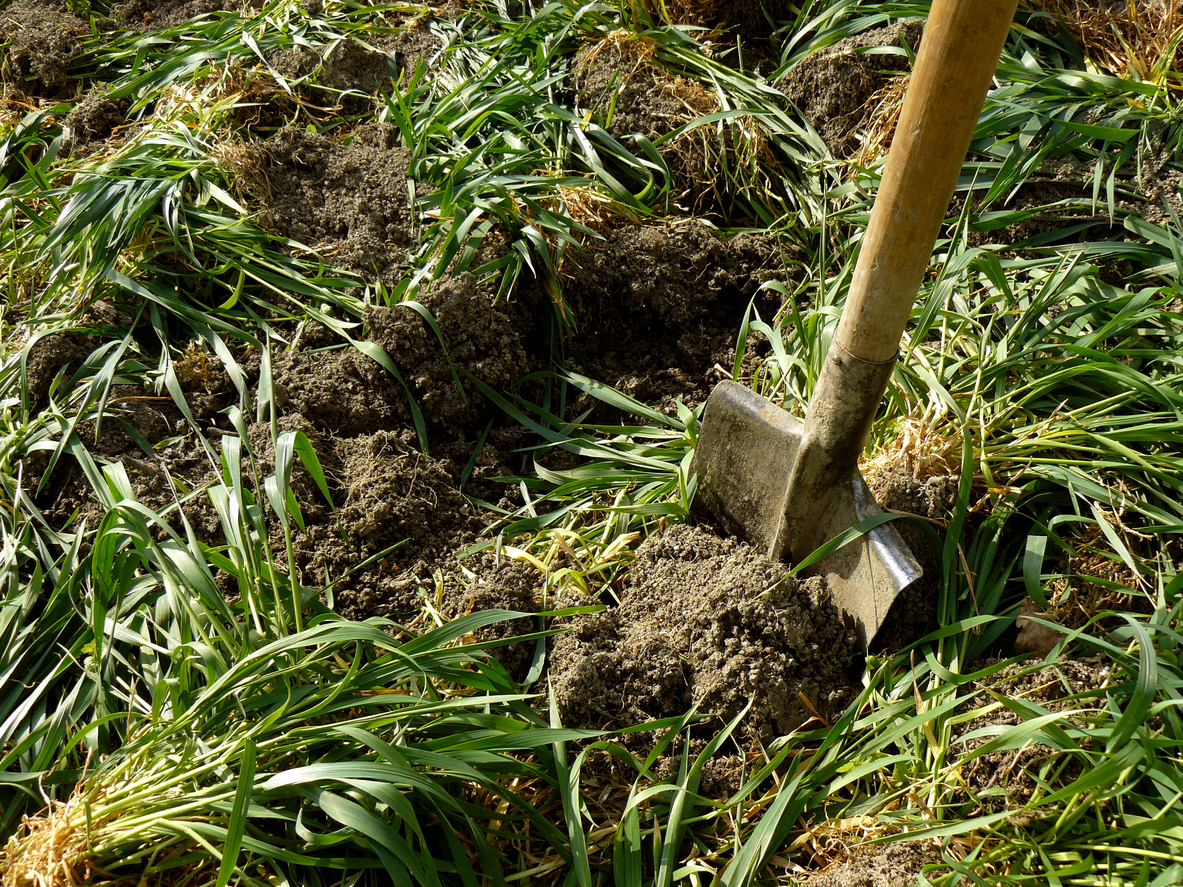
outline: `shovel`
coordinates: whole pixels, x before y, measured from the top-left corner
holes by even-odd
[[[893,526],[872,520],[882,514],[856,466],[892,372],[901,338],[959,175],[1018,0],[934,0],[840,321],[816,383],[804,426],[779,407],[733,382],[721,382],[708,398],[692,470],[699,478],[692,514],[714,518],[724,531],[767,548],[770,558],[799,564],[833,539],[838,547],[811,566],[826,577],[834,602],[851,617],[865,649],[872,645],[898,595],[922,575],[918,562]],[[867,531],[844,543],[838,537],[859,525]]]

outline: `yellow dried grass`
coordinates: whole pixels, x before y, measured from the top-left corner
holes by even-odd
[[[1179,75],[1183,67],[1183,0],[1049,0],[1027,0],[1033,8],[1049,13],[1057,19],[1084,51],[1085,57],[1100,71],[1121,77],[1135,75],[1140,79],[1163,84],[1176,89],[1183,88]]]

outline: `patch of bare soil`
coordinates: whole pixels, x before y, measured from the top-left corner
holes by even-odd
[[[285,236],[315,249],[326,261],[348,267],[364,275],[392,279],[408,267],[407,251],[413,245],[416,225],[406,176],[411,153],[398,145],[397,129],[390,125],[374,125],[354,129],[347,141],[337,141],[327,136],[292,127],[283,128],[273,138],[256,146],[265,181],[254,183],[256,198],[264,204],[266,221]]]
[[[555,638],[550,661],[550,674],[561,717],[568,726],[617,729],[654,718],[681,715],[693,707],[727,721],[750,705],[741,733],[765,743],[798,727],[813,717],[834,719],[855,694],[861,651],[853,629],[848,627],[819,579],[799,582],[745,543],[717,537],[703,527],[675,526],[646,540],[618,591],[619,604],[597,614],[574,618],[570,631]],[[719,727],[717,719],[705,729]]]
[[[147,33],[174,28],[195,18],[217,12],[234,10],[241,6],[239,0],[124,0],[115,10],[116,19],[122,27],[142,33]]]
[[[25,94],[49,98],[66,98],[74,92],[67,75],[70,64],[81,51],[81,39],[90,32],[90,24],[73,13],[65,0],[18,0],[0,11],[0,30],[7,36],[1,71],[5,82],[11,82]]]
[[[931,842],[908,841],[883,845],[862,845],[840,860],[820,871],[797,881],[804,887],[913,887],[918,881],[925,865],[939,864],[942,858],[939,846]]]
[[[1030,801],[1040,782],[1062,786],[1079,777],[1083,771],[1078,761],[1048,745],[1035,741],[1025,742],[1022,747],[995,751],[966,761],[967,756],[993,737],[962,738],[987,726],[1008,727],[1022,723],[1023,719],[1008,708],[997,704],[989,694],[977,693],[965,707],[966,711],[981,711],[980,715],[956,726],[951,755],[954,762],[961,760],[960,774],[965,786],[963,798],[978,804],[980,813],[993,813],[1019,809]],[[988,686],[996,693],[1012,699],[1022,699],[1053,713],[1079,709],[1102,709],[1106,703],[1105,694],[1100,692],[1110,680],[1109,668],[1102,657],[1082,660],[1063,660],[1033,673],[1028,673],[1022,664],[1012,664],[990,678]],[[1071,716],[1078,726],[1085,726],[1079,716]]]
[[[899,54],[866,53],[867,49],[907,46],[916,51],[923,33],[923,20],[908,20],[899,23],[854,35],[810,54],[786,74],[778,85],[822,138],[835,156],[848,158],[859,152],[873,96],[889,84],[894,75],[910,70],[906,57]]]
[[[759,288],[767,281],[784,279],[785,264],[778,241],[763,234],[742,234],[726,242],[697,220],[669,223],[626,226],[607,232],[604,240],[589,241],[581,250],[568,251],[562,271],[564,296],[573,308],[578,326],[568,345],[572,366],[658,409],[672,413],[677,396],[690,405],[702,402],[733,362],[735,341],[745,310],[754,297],[762,317],[773,317],[780,304],[779,296]]]

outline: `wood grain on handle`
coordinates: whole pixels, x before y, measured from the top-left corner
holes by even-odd
[[[934,0],[848,295],[835,339],[851,355],[866,361],[887,361],[894,357],[941,224],[949,204],[1017,5],[1017,0]]]

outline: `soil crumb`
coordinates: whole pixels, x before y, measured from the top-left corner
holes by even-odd
[[[399,146],[396,127],[388,124],[359,127],[345,143],[305,129],[286,127],[257,147],[266,183],[255,183],[256,197],[265,205],[265,220],[282,234],[316,250],[325,261],[345,266],[371,277],[392,280],[409,266],[407,251],[413,243],[415,226],[407,175],[410,152]]]
[[[907,46],[917,51],[923,31],[923,20],[909,20],[852,36],[812,53],[791,69],[778,85],[823,139],[835,156],[846,158],[853,156],[861,147],[860,132],[864,127],[871,97],[888,85],[894,75],[909,70],[909,64],[904,54],[869,54],[863,51],[870,48]]]
[[[751,704],[741,730],[746,737],[764,742],[789,732],[816,716],[828,721],[840,714],[855,693],[861,652],[857,639],[818,578],[800,582],[745,543],[718,537],[702,528],[680,524],[650,538],[638,549],[637,557],[619,591],[619,604],[599,613],[575,618],[569,631],[555,639],[549,668],[562,720],[568,727],[621,728],[656,718],[681,715],[692,709],[719,716],[704,727],[716,729]]]
[[[880,845],[866,845],[856,848],[851,855],[806,878],[797,880],[803,887],[914,887],[925,865],[941,863],[940,847],[934,843],[912,841]]]
[[[25,94],[50,98],[63,98],[72,93],[67,74],[71,62],[81,51],[81,38],[90,33],[90,25],[71,11],[66,0],[18,0],[0,12],[0,25],[7,36],[7,46],[3,55],[2,68],[4,81],[13,81]]]

